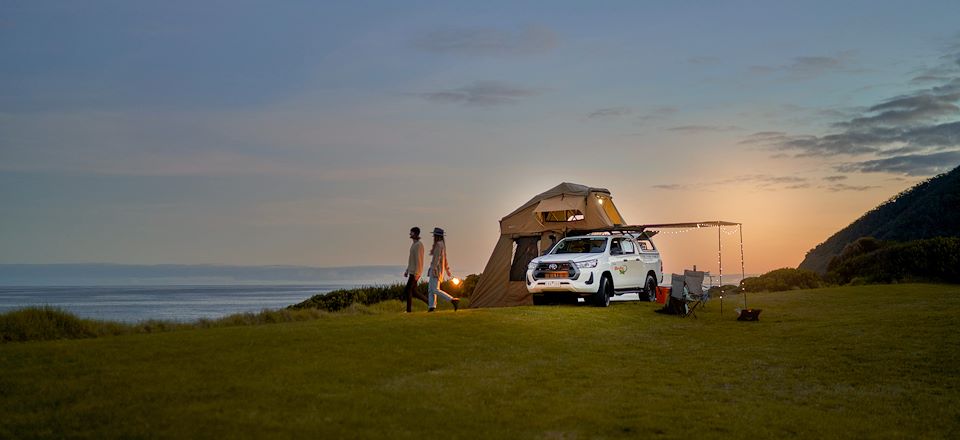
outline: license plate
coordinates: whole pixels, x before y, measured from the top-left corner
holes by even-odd
[[[549,272],[545,273],[545,278],[565,278],[569,275],[565,272]]]

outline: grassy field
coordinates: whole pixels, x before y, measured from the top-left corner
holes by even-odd
[[[379,314],[332,314],[313,321],[256,326],[217,328],[89,339],[3,344],[0,348],[0,438],[39,437],[180,437],[601,438],[634,437],[705,438],[733,437],[876,438],[959,438],[960,428],[960,286],[896,285],[850,287],[750,295],[750,306],[764,309],[759,323],[735,322],[732,299],[725,302],[723,317],[715,300],[695,320],[655,314],[656,303],[620,302],[607,309],[579,306],[525,307],[402,314],[399,301],[379,307]]]

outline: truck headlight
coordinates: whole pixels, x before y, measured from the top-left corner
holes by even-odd
[[[576,264],[578,268],[595,268],[597,265],[597,261],[599,260],[593,259],[595,260],[590,260],[581,262],[577,262]]]
[[[530,270],[535,270],[538,264],[537,262],[531,261],[532,262],[528,263],[528,269]]]

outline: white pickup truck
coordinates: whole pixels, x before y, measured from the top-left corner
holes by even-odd
[[[584,297],[595,306],[607,307],[613,294],[637,293],[642,300],[655,301],[656,286],[663,280],[661,255],[649,237],[643,235],[611,234],[607,235],[588,235],[567,237],[560,241],[545,255],[535,258],[529,263],[526,275],[527,291],[533,294],[534,304],[543,304],[552,301],[576,301],[578,297]]]

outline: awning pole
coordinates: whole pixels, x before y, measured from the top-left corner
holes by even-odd
[[[742,286],[745,276],[744,261],[743,246],[742,227],[741,223],[738,227],[740,239],[740,245],[741,267],[741,289],[744,296],[744,308],[748,307],[747,306],[747,301],[745,288]]]
[[[717,222],[718,234],[718,259],[719,277],[720,293],[722,296],[723,292],[722,275],[723,275],[722,266],[722,256],[721,227],[719,219]]]

